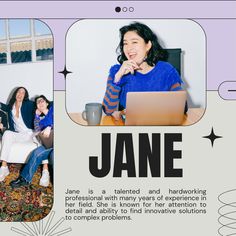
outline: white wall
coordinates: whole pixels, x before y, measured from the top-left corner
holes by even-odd
[[[19,86],[26,87],[29,93],[30,98],[34,97],[37,95],[44,94],[49,100],[53,100],[53,61],[43,61],[45,62],[25,63],[20,63],[8,65],[0,65],[0,102],[6,103],[9,96],[13,89]]]
[[[85,103],[92,102],[102,102],[106,86],[106,82],[109,70],[112,65],[117,63],[116,49],[119,43],[119,28],[133,21],[138,21],[147,24],[157,35],[160,39],[161,45],[165,48],[181,48],[183,52],[182,69],[181,75],[189,95],[189,104],[193,107],[205,107],[206,73],[206,60],[205,56],[206,48],[205,35],[202,29],[196,22],[189,20],[174,19],[142,20],[97,20],[81,20],[76,23],[69,29],[66,40],[66,55],[67,69],[74,73],[67,75],[66,86],[66,102],[67,112],[79,112],[83,111]]]

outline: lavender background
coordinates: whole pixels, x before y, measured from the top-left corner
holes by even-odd
[[[54,35],[55,44],[54,45],[54,90],[65,90],[65,80],[63,75],[57,72],[64,70],[65,60],[65,41],[66,33],[71,24],[82,18],[189,18],[193,19],[201,25],[206,34],[207,42],[207,90],[219,90],[220,96],[226,99],[236,99],[236,93],[228,92],[229,89],[236,90],[236,64],[235,60],[236,50],[236,2],[230,1],[203,1],[197,2],[175,1],[169,2],[165,1],[153,2],[110,2],[106,1],[102,2],[50,1],[39,1],[35,2],[25,1],[0,1],[0,18],[39,18],[48,24]],[[222,116],[216,116],[214,112],[209,114],[204,122],[200,122],[195,126],[184,130],[185,136],[192,137],[185,140],[186,146],[185,152],[189,160],[189,167],[195,167],[186,173],[193,178],[189,178],[188,185],[203,183],[207,186],[209,185],[212,193],[211,204],[215,205],[216,194],[223,189],[228,188],[229,185],[233,185],[232,173],[234,173],[235,165],[233,165],[233,159],[225,161],[225,150],[230,153],[229,158],[234,157],[235,149],[234,129],[232,125],[234,117],[233,109],[228,109],[223,105],[217,101],[215,106],[219,106],[220,114],[228,113],[228,126],[222,120]],[[73,125],[68,118],[63,109],[58,111],[58,123],[63,125],[57,127],[58,133],[64,135],[57,135],[58,151],[59,157],[76,158],[75,154],[78,150],[78,138],[88,138],[95,148],[100,139],[100,130],[83,128],[78,125]],[[93,184],[95,180],[88,176],[86,167],[88,161],[84,158],[77,158],[75,162],[80,165],[72,165],[70,171],[67,171],[65,178],[61,178],[61,172],[55,171],[55,179],[60,179],[55,185],[56,196],[54,206],[57,211],[56,218],[64,212],[62,207],[64,188],[69,184],[76,188],[78,184],[77,180],[73,182],[75,172],[77,171],[83,178],[87,179],[87,183]],[[226,141],[216,144],[213,151],[205,140],[198,138],[209,133],[211,126],[209,121],[213,121],[218,135],[224,135]],[[199,226],[203,220],[207,225],[204,230],[207,235],[216,235],[218,226],[217,221],[218,216],[216,209],[212,209],[215,213],[211,213],[208,218],[202,217]],[[87,235],[94,235],[88,231],[103,229],[99,227],[90,227],[86,224],[78,224],[78,222],[69,222],[73,229],[73,233],[67,235],[78,235],[78,232],[86,232]],[[213,178],[201,177],[193,172],[201,168],[209,175],[208,168],[212,163],[212,155],[215,155],[215,163],[218,168],[213,168],[212,172],[219,170]],[[7,235],[17,235],[9,229],[13,226],[20,227],[24,230],[23,226],[18,223],[3,223],[1,230],[2,234]],[[134,13],[127,12],[116,13],[114,10],[116,6],[134,7]],[[84,157],[88,156],[87,146],[83,144],[80,148],[80,157]],[[200,149],[200,154],[192,153],[191,146],[192,143],[198,143]],[[114,180],[106,179],[98,183],[106,187],[108,182],[115,185]],[[57,166],[58,170],[64,170],[65,161],[57,161]],[[192,230],[185,221],[183,234]],[[112,223],[107,230],[108,233],[115,229]],[[145,233],[147,226],[143,227],[143,229],[137,228],[141,233]],[[164,128],[157,127],[156,132],[164,132]],[[70,142],[65,142],[66,135],[71,137]],[[118,128],[110,130],[114,135]],[[175,230],[182,230],[178,227],[169,227]],[[214,184],[216,183],[224,183],[222,187]],[[63,104],[64,98],[57,104]],[[216,98],[211,93],[212,101]],[[126,229],[127,225],[125,224],[121,226]],[[138,181],[138,186],[144,187]],[[145,224],[150,225],[147,219]],[[160,181],[167,186],[166,182]],[[210,181],[205,184],[205,180]],[[148,184],[153,183],[149,180]],[[143,185],[147,183],[142,181]],[[63,227],[69,227],[64,224]],[[198,226],[197,230],[201,230]]]
[[[22,2],[18,1],[1,1],[0,6],[1,11],[0,18],[39,18],[49,25],[54,35],[54,48],[55,52],[54,67],[54,90],[65,90],[65,80],[63,75],[57,72],[64,70],[65,60],[65,44],[66,32],[73,23],[82,18],[167,18],[191,18],[200,24],[205,32],[207,40],[207,90],[218,90],[219,85],[226,81],[231,81],[236,80],[236,69],[235,65],[236,45],[236,2],[232,1],[206,1],[197,2],[175,1],[170,2],[166,1],[132,2],[117,1],[115,2],[101,1],[103,2],[93,1],[86,2],[84,1],[41,1],[34,2],[26,1]],[[117,6],[130,8],[134,8],[134,12],[122,12],[118,13],[114,10]],[[221,96],[229,99],[229,95],[235,97],[234,93],[228,94],[228,90],[223,87],[220,91]],[[230,87],[232,83],[227,85]]]

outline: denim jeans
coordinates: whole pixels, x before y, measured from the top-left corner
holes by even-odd
[[[44,146],[40,146],[34,150],[31,154],[26,165],[24,167],[20,175],[27,181],[30,182],[32,181],[33,176],[37,170],[38,167],[41,163],[42,165],[42,160],[53,159],[53,148],[46,149]]]

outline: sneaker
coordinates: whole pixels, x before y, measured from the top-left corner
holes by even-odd
[[[15,180],[10,182],[10,186],[13,188],[18,188],[23,186],[27,186],[31,184],[25,180],[22,176],[20,176]]]
[[[9,175],[9,171],[8,167],[1,167],[0,170],[0,182],[4,181],[5,177],[8,175]]]
[[[49,171],[46,169],[42,171],[42,176],[40,180],[39,185],[46,187],[50,186],[49,185],[50,180]]]

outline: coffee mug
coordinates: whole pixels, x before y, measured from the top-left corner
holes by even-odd
[[[89,123],[87,124],[89,125],[99,125],[101,121],[102,113],[102,104],[98,103],[88,103],[85,105],[85,109],[82,113],[82,118]]]

